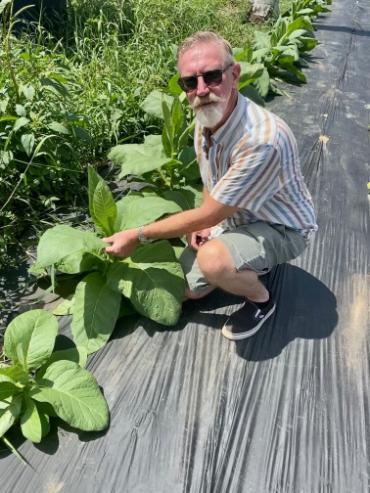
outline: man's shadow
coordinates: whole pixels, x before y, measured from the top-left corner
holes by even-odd
[[[334,295],[321,281],[302,269],[290,264],[283,264],[276,267],[261,279],[272,294],[277,304],[275,313],[253,337],[233,343],[239,356],[249,361],[260,361],[270,359],[280,354],[283,349],[292,341],[297,338],[312,339],[320,339],[328,337],[333,331],[337,323],[338,319],[336,299]],[[221,291],[217,290],[206,298],[195,302],[187,302],[184,315],[188,323],[201,325],[220,330],[229,314],[239,308],[242,299]]]

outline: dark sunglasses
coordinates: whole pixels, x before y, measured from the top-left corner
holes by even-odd
[[[198,79],[201,75],[204,81],[207,86],[211,87],[219,85],[222,81],[222,77],[223,73],[231,67],[234,63],[233,61],[223,69],[217,69],[191,76],[181,77],[178,79],[178,83],[182,90],[188,93],[196,89],[198,84]]]

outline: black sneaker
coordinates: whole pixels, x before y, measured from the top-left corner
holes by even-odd
[[[256,333],[273,313],[276,307],[276,304],[271,297],[268,304],[262,309],[248,300],[242,307],[231,315],[225,323],[222,329],[222,334],[227,338],[231,340],[241,340],[250,337]]]

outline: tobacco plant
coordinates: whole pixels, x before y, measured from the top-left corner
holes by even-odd
[[[275,81],[280,80],[296,83],[306,83],[306,78],[302,70],[307,64],[305,57],[307,53],[317,46],[318,41],[314,38],[314,28],[310,19],[321,13],[328,11],[326,3],[321,0],[301,0],[293,3],[290,10],[278,18],[269,32],[256,31],[254,35],[254,44],[237,51],[236,58],[239,63],[246,62],[253,65],[259,64],[264,67],[258,77],[251,84],[262,98],[266,98],[269,92],[282,94]]]
[[[306,17],[313,18],[317,16],[322,13],[330,12],[330,8],[326,5],[332,4],[331,0],[297,0],[292,3],[291,7],[288,11],[283,14],[284,17],[290,17],[291,19],[295,19],[299,17]]]
[[[155,321],[165,325],[172,325],[176,323],[180,315],[185,285],[183,273],[170,242],[160,241],[147,245],[138,247],[131,257],[121,259],[105,254],[106,243],[100,238],[122,230],[136,227],[154,221],[164,215],[182,211],[181,207],[174,201],[160,196],[151,191],[136,193],[132,192],[116,202],[104,180],[91,168],[89,168],[89,206],[91,217],[95,225],[95,231],[85,231],[65,225],[58,225],[48,230],[41,236],[37,249],[37,260],[30,270],[35,274],[42,275],[48,272],[53,278],[55,272],[83,276],[74,293],[71,330],[76,345],[84,347],[88,354],[100,349],[109,339],[120,313],[137,312]]]
[[[4,436],[11,427],[19,422],[21,432],[25,438],[38,444],[50,429],[50,417],[57,416],[73,427],[86,431],[102,431],[108,426],[109,412],[107,404],[94,377],[83,367],[86,361],[86,351],[76,347],[60,350],[54,350],[58,329],[56,318],[50,313],[40,309],[36,309],[22,314],[13,319],[5,331],[4,349],[5,362],[0,364],[0,438],[16,453],[15,449]]]
[[[153,114],[163,120],[163,126],[162,135],[148,135],[142,144],[124,144],[113,147],[108,156],[114,163],[121,166],[120,179],[132,175],[142,178],[144,182],[169,189],[177,188],[198,182],[200,178],[194,149],[191,143],[192,132],[194,128],[194,121],[188,122],[187,117],[186,103],[177,96],[165,95],[156,90],[144,102],[143,107],[149,114]]]
[[[276,86],[271,79],[286,80],[290,82],[306,82],[306,77],[300,68],[306,64],[301,55],[311,50],[317,45],[317,41],[313,35],[313,27],[309,18],[300,17],[293,20],[287,17],[280,16],[277,20],[271,32],[270,33],[256,32],[252,51],[247,52],[247,56],[254,62],[261,63],[265,66],[264,70],[260,78],[255,83],[261,95],[265,98],[270,90],[276,91]]]

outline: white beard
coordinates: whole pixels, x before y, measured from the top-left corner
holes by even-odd
[[[224,113],[224,109],[223,104],[217,103],[211,103],[213,104],[208,104],[196,107],[194,110],[196,115],[196,118],[200,124],[204,127],[212,129],[221,121]]]

